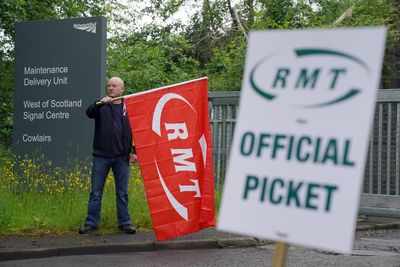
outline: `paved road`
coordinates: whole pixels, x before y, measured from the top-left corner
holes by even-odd
[[[274,247],[271,245],[257,247],[236,249],[173,250],[99,255],[91,255],[47,258],[37,259],[0,262],[0,266],[111,266],[115,267],[122,266],[227,266],[231,267],[238,266],[271,266],[271,261]],[[353,253],[352,255],[337,254],[295,246],[290,246],[288,251],[287,264],[288,267],[295,266],[303,267],[315,266],[332,267],[343,266],[350,267],[354,266],[395,267],[400,267],[400,230],[380,230],[374,231],[358,232],[355,241]]]

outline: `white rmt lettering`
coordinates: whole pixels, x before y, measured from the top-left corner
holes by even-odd
[[[165,127],[167,131],[173,130],[173,132],[169,132],[168,135],[168,141],[170,141],[178,138],[183,139],[187,139],[188,137],[188,133],[186,125],[186,123],[165,123]]]
[[[171,154],[175,157],[173,157],[173,162],[181,165],[173,165],[175,166],[175,170],[176,172],[185,171],[191,171],[196,172],[196,167],[194,163],[192,162],[187,161],[186,159],[194,157],[193,156],[193,154],[192,149],[175,149],[171,148]],[[173,155],[178,155],[176,156]]]
[[[197,193],[193,196],[197,198],[201,197],[200,189],[199,187],[199,183],[198,179],[190,179],[191,182],[193,182],[193,185],[179,185],[180,191],[181,192],[195,192]]]
[[[160,137],[162,136],[161,125],[161,116],[165,105],[171,100],[177,99],[185,102],[196,114],[196,111],[186,99],[179,95],[174,93],[167,93],[159,99],[154,110],[152,122],[152,130]],[[194,162],[186,161],[190,158],[193,158],[192,148],[186,149],[177,149],[171,148],[171,155],[173,158],[175,172],[185,171],[196,172],[196,166]],[[175,210],[185,221],[189,221],[188,210],[183,204],[179,202],[169,190],[167,185],[166,185],[158,167],[156,158],[154,156],[154,162],[156,166],[160,182],[168,200]],[[182,139],[186,139],[189,137],[186,123],[164,123],[167,134],[168,141],[179,138]],[[195,197],[201,197],[199,182],[197,179],[189,179],[194,184],[184,185],[179,184],[180,192],[195,192]],[[202,144],[202,138],[199,140],[202,150],[203,158],[205,158],[204,154],[206,150],[206,144]]]

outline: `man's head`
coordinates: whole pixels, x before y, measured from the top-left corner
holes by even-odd
[[[123,95],[124,89],[125,89],[123,80],[121,78],[117,77],[113,77],[109,79],[108,82],[107,86],[108,96],[113,98],[118,97]]]

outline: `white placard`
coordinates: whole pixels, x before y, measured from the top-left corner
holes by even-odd
[[[386,30],[382,27],[371,28],[254,32],[250,34],[237,123],[233,140],[221,205],[218,229],[328,250],[347,253],[351,252],[370,132],[385,45]]]

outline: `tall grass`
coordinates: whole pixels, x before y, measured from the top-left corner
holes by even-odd
[[[48,233],[57,234],[69,232],[76,232],[79,226],[83,225],[87,211],[87,204],[90,188],[90,168],[86,166],[76,166],[72,169],[65,169],[53,166],[49,163],[36,162],[31,159],[16,158],[3,149],[0,154],[0,235],[31,234],[39,234]],[[153,229],[146,200],[143,184],[139,170],[136,166],[132,166],[129,184],[129,207],[132,223],[140,229],[145,230]],[[101,232],[112,232],[117,231],[117,217],[114,182],[112,172],[110,172],[103,195],[101,223]]]
[[[0,147],[0,235],[47,234],[63,234],[72,232],[76,233],[78,228],[83,225],[87,212],[87,205],[90,188],[90,169],[87,165],[77,166],[71,169],[66,169],[52,166],[49,162],[36,161],[27,158],[23,159],[14,157],[10,151]],[[140,230],[149,230],[153,229],[143,183],[139,169],[136,165],[132,165],[128,189],[129,195],[129,210],[133,224]],[[114,179],[111,171],[106,183],[103,196],[101,218],[100,233],[108,233],[118,231]],[[216,206],[218,210],[220,200],[220,192],[216,192]]]

